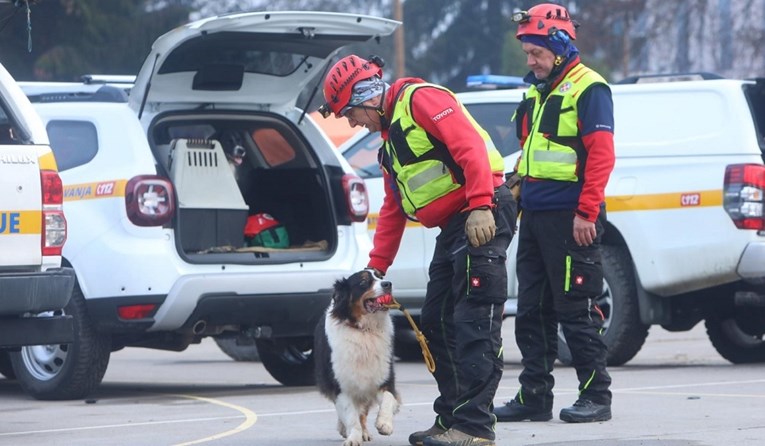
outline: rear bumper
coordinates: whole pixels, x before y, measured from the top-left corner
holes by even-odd
[[[139,335],[143,333],[167,331],[193,333],[195,325],[201,322],[211,331],[218,327],[249,329],[263,337],[285,337],[312,336],[316,325],[323,315],[331,299],[331,289],[308,293],[272,294],[245,295],[228,293],[210,293],[200,296],[194,309],[180,326],[158,330],[154,326],[156,321],[153,317],[129,321],[120,319],[116,314],[120,306],[152,303],[161,306],[165,303],[165,296],[141,296],[106,298],[87,300],[88,310],[98,330],[114,334]]]
[[[75,276],[72,268],[58,268],[40,272],[19,272],[0,274],[0,316],[9,315],[13,316],[28,313],[37,313],[62,309],[69,301],[75,281]]]
[[[744,281],[755,284],[760,284],[765,283],[765,241],[760,242],[751,242],[746,246],[737,266],[737,273]]]
[[[29,345],[65,344],[73,342],[74,333],[73,322],[73,318],[68,315],[59,316],[18,318],[16,317],[0,318],[0,347],[17,347]]]
[[[286,337],[313,336],[315,328],[330,303],[332,293],[330,289],[314,293],[306,294],[246,296],[236,295],[208,295],[201,298],[197,307],[184,325],[184,329],[190,329],[201,320],[208,327],[218,327],[234,325],[254,331],[262,337]]]

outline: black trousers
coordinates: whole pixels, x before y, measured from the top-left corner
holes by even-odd
[[[579,247],[573,239],[573,211],[531,211],[524,209],[521,218],[517,259],[518,297],[518,311],[515,321],[516,341],[521,352],[523,369],[519,378],[521,386],[515,399],[520,403],[542,409],[551,409],[553,405],[553,364],[557,356],[557,331],[559,322],[571,352],[573,363],[579,382],[579,397],[600,404],[611,404],[610,377],[606,369],[606,347],[602,338],[603,314],[592,300],[603,292],[603,277],[600,248],[603,226],[600,221],[596,221],[597,237],[593,244],[586,247]]]
[[[434,255],[429,268],[429,280],[421,315],[421,328],[427,338],[436,366],[434,374],[440,393],[433,406],[437,416],[436,422],[446,428],[453,427],[471,435],[495,439],[494,426],[493,401],[503,370],[501,327],[503,310],[507,295],[506,253],[515,230],[517,213],[516,204],[507,186],[503,185],[496,190],[494,215],[497,233],[493,240],[477,248],[469,246],[464,228],[468,212],[456,214],[437,237]]]

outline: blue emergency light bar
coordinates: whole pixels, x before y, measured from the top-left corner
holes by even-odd
[[[467,77],[467,87],[471,88],[490,89],[506,89],[527,87],[529,85],[524,82],[522,77],[516,76],[496,75],[486,74],[484,75],[471,75]]]

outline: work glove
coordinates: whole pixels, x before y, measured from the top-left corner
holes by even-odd
[[[507,175],[506,183],[510,189],[512,195],[515,201],[518,202],[520,197],[521,178],[516,171],[514,171]]]
[[[466,221],[465,230],[468,240],[473,247],[481,246],[494,238],[496,230],[495,220],[491,209],[486,208],[482,209],[478,208],[471,211]]]

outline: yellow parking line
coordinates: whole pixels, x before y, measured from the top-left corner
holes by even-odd
[[[197,440],[177,444],[173,446],[182,446],[193,445],[216,440],[222,438],[236,434],[252,427],[257,422],[257,415],[249,409],[229,403],[219,400],[191,395],[186,395],[179,394],[171,396],[181,397],[200,401],[233,409],[243,414],[246,419],[238,426],[231,430]]]

